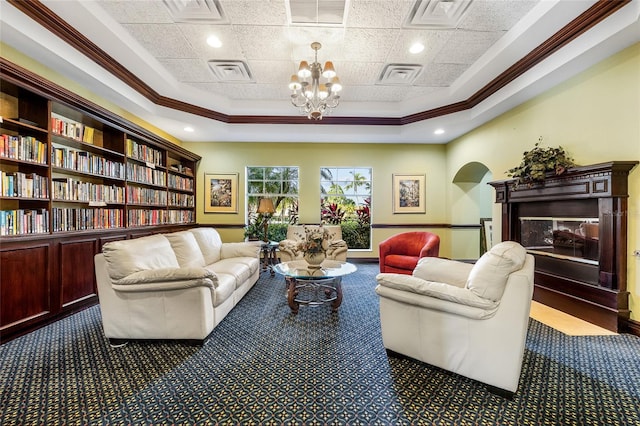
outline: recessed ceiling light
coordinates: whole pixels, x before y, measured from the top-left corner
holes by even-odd
[[[418,42],[416,42],[409,48],[410,53],[415,54],[422,52],[424,50],[424,46],[422,43]]]
[[[434,134],[438,135],[443,134],[445,133],[444,129],[436,129],[434,132]]]
[[[188,126],[184,128],[184,131],[189,132],[194,132],[194,128]]]
[[[213,35],[212,35],[207,38],[207,44],[215,48],[219,48],[222,46],[222,42],[221,41],[217,36]]]

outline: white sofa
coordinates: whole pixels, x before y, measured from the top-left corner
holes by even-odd
[[[279,256],[281,261],[284,262],[301,259],[303,258],[304,253],[298,249],[298,244],[306,239],[305,228],[314,229],[319,228],[321,225],[289,225],[287,229],[287,235],[285,239],[279,242]],[[329,245],[326,254],[327,258],[346,262],[348,249],[347,243],[342,238],[342,228],[338,225],[322,225],[328,231],[328,239]]]
[[[113,345],[121,344],[130,339],[185,339],[202,343],[209,334],[242,298],[257,281],[260,274],[259,245],[244,243],[223,243],[216,229],[203,227],[190,230],[106,243],[101,253],[95,256],[95,268],[104,333]]]
[[[386,349],[436,366],[490,385],[495,392],[509,397],[517,390],[524,353],[534,281],[534,259],[519,243],[508,241],[496,245],[479,259],[475,265],[434,257],[421,258],[412,276],[393,273],[378,274],[376,291],[380,298],[380,314],[383,343]]]

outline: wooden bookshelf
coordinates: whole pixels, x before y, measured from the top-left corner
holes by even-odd
[[[195,173],[200,157],[0,57],[0,84],[0,263],[0,343],[98,302],[93,259],[105,242],[182,229],[195,225]]]

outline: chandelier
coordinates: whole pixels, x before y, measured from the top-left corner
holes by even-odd
[[[306,114],[309,119],[318,120],[322,120],[323,114],[331,112],[329,111],[338,106],[340,97],[337,93],[342,90],[342,86],[337,76],[332,62],[328,60],[323,68],[317,59],[317,52],[323,46],[318,42],[312,42],[311,47],[315,52],[315,57],[314,61],[311,65],[306,61],[301,61],[299,67],[298,73],[291,76],[289,87],[292,91],[291,97],[291,101],[294,106],[300,109],[300,112]],[[320,76],[325,78],[327,82],[320,82]]]

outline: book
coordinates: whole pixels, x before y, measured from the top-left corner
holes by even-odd
[[[94,133],[95,129],[89,126],[84,126],[83,139],[82,137],[83,142],[91,144],[95,143],[94,142]]]

